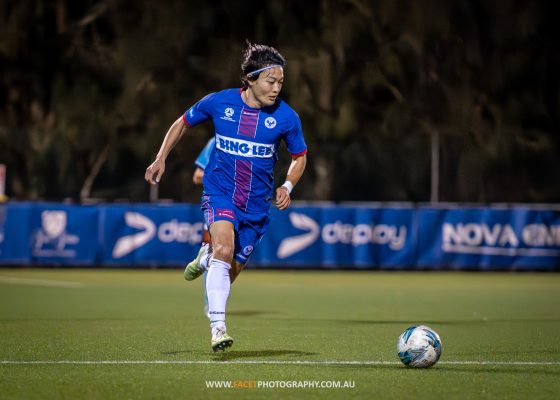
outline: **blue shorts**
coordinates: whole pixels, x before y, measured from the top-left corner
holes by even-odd
[[[208,195],[202,195],[202,208],[205,222],[209,228],[214,221],[228,221],[232,223],[234,227],[235,236],[234,243],[234,259],[241,264],[246,264],[250,256],[261,240],[265,232],[269,222],[269,217],[268,213],[251,214],[243,211],[236,207],[231,200],[224,196]]]

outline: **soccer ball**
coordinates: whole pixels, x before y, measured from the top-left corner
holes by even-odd
[[[406,329],[398,338],[397,347],[398,355],[403,364],[409,367],[420,368],[428,368],[434,365],[439,360],[442,350],[442,343],[438,334],[433,330],[426,326],[422,325],[420,326],[412,326]]]

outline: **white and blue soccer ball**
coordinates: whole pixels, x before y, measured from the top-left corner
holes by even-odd
[[[438,334],[430,328],[421,324],[420,326],[412,326],[408,328],[399,336],[397,344],[398,355],[403,364],[409,367],[420,368],[428,368],[436,364],[441,355],[442,349],[442,343]]]

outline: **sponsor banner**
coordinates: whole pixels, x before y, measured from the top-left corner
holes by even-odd
[[[551,210],[534,210],[526,208],[504,209],[474,208],[442,209],[422,208],[418,210],[419,246],[417,265],[421,267],[458,268],[494,268],[523,269],[535,267],[553,269],[560,266],[560,212]]]
[[[143,265],[166,266],[181,266],[196,256],[202,240],[203,226],[200,206],[190,205],[121,205],[115,206],[103,206],[101,211],[102,219],[101,257],[105,265]]]
[[[4,236],[4,231],[7,213],[7,205],[3,204],[0,204],[0,260],[2,257],[3,248]]]
[[[75,265],[95,263],[98,239],[98,227],[99,221],[97,208],[86,206],[79,207],[59,204],[41,203],[9,203],[5,212],[5,221],[2,239],[2,250],[0,257],[3,261],[14,263],[59,264],[70,264]]]
[[[258,247],[243,249],[246,255],[252,254],[249,265],[257,267],[286,266],[292,267],[407,268],[431,269],[467,268],[480,269],[560,269],[560,210],[531,209],[527,207],[503,208],[457,208],[349,206],[310,206],[291,206],[287,211],[271,210],[271,220],[267,232]],[[152,205],[140,204],[84,206],[42,203],[9,203],[0,205],[0,262],[4,264],[43,264],[133,266],[164,266],[181,267],[196,256],[202,238],[203,227],[201,211],[199,205]]]
[[[0,259],[2,262],[27,264],[31,261],[30,246],[30,236],[29,231],[31,215],[31,205],[24,203],[9,203],[3,206],[3,216],[4,222],[2,231],[2,241],[0,244]]]
[[[397,267],[412,266],[414,262],[416,238],[414,228],[414,210],[401,208],[351,207],[300,207],[294,206],[285,211],[272,210],[270,226],[251,259],[251,264],[326,267],[370,267],[374,266]]]

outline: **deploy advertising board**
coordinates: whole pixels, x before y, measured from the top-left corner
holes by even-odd
[[[416,231],[414,225],[414,209],[393,208],[329,206],[292,207],[283,212],[272,210],[270,227],[253,256],[252,261],[258,265],[287,265],[295,267],[348,267],[365,268],[374,266],[395,267],[413,266],[415,255]]]
[[[427,207],[360,205],[296,205],[283,212],[272,209],[269,229],[249,261],[255,267],[286,266],[296,268],[326,268],[445,269],[505,269],[530,270],[535,269],[560,270],[560,211],[556,209],[536,209],[522,206],[507,208],[449,206],[435,208]],[[197,254],[203,231],[202,215],[199,205],[182,204],[167,205],[129,204],[84,206],[48,203],[10,203],[0,205],[0,263],[20,265],[50,264],[61,265],[182,267]]]
[[[182,266],[196,256],[202,240],[203,230],[202,214],[199,205],[119,205],[102,207],[100,228],[101,236],[99,241],[100,253],[100,264],[107,265],[125,265]]]

